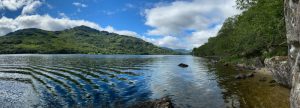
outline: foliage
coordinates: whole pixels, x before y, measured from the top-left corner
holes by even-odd
[[[257,4],[258,0],[236,0],[237,6],[237,8],[242,10],[247,9]]]
[[[228,18],[224,23],[222,29],[218,32],[217,36],[209,39],[208,43],[205,44],[198,48],[193,49],[193,54],[197,56],[216,56],[221,57],[225,60],[230,61],[235,61],[249,59],[256,57],[264,58],[279,55],[287,55],[287,45],[286,43],[284,13],[283,0],[256,0],[255,4],[245,10],[242,14],[232,17]],[[249,5],[246,4],[237,4],[241,7],[245,7]],[[237,0],[237,2],[242,1],[249,1],[247,0]]]
[[[38,29],[25,29],[10,33],[5,36],[0,37],[0,53],[3,54],[28,53],[60,53],[67,54],[72,53],[95,54],[178,54],[171,50],[161,48],[150,43],[144,41],[135,37],[119,35],[114,33],[109,33],[105,31],[99,31],[88,27],[82,26],[73,28],[62,31],[46,31]]]

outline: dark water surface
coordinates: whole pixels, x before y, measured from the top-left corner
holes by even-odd
[[[233,75],[237,74],[238,72],[229,67],[225,67],[218,65],[210,65],[207,59],[190,56],[161,56],[115,55],[0,55],[0,107],[52,107],[114,107],[118,107],[122,108],[140,102],[167,96],[171,97],[176,107],[189,108],[219,108],[234,107],[251,108],[256,107],[275,108],[289,108],[289,103],[288,98],[289,94],[289,90],[280,86],[266,82],[259,82],[259,77],[266,77],[271,81],[271,76],[257,74],[254,78],[238,81],[233,79]],[[189,65],[187,69],[176,66],[180,63],[185,63]]]

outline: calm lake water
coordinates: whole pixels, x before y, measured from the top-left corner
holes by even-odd
[[[152,55],[147,56],[129,55],[0,55],[0,107],[59,107],[119,107],[123,108],[136,103],[168,96],[173,100],[175,107],[186,108],[219,108],[234,107],[251,108],[256,107],[275,108],[289,108],[289,90],[280,86],[267,82],[272,79],[270,76],[257,73],[254,78],[243,80],[236,80],[232,77],[240,72],[228,67],[224,67],[221,65],[213,65],[209,63],[207,59],[185,55],[184,56]],[[189,65],[187,69],[176,66],[180,63],[185,63]],[[262,77],[267,77],[268,81],[262,82],[257,81]]]

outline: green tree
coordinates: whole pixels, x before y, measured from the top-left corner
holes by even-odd
[[[218,33],[216,37],[210,38],[207,43],[200,47],[193,50],[193,54],[197,56],[218,56],[223,58],[223,60],[230,61],[246,61],[252,58],[259,57],[263,58],[278,55],[287,55],[287,48],[285,32],[285,27],[283,1],[281,0],[237,0],[237,4],[240,10],[241,8],[245,10],[239,15],[228,18],[224,23],[222,28]]]

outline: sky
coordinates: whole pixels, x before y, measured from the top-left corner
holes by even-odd
[[[102,31],[106,31],[140,38],[146,41],[162,47],[166,47],[174,49],[185,49],[189,50],[202,45],[209,40],[208,38],[216,36],[226,18],[233,16],[241,12],[235,8],[235,0],[0,0],[0,36],[4,36],[7,33],[22,29],[31,28],[37,28],[45,30],[54,31],[62,30],[82,25],[88,26]]]

